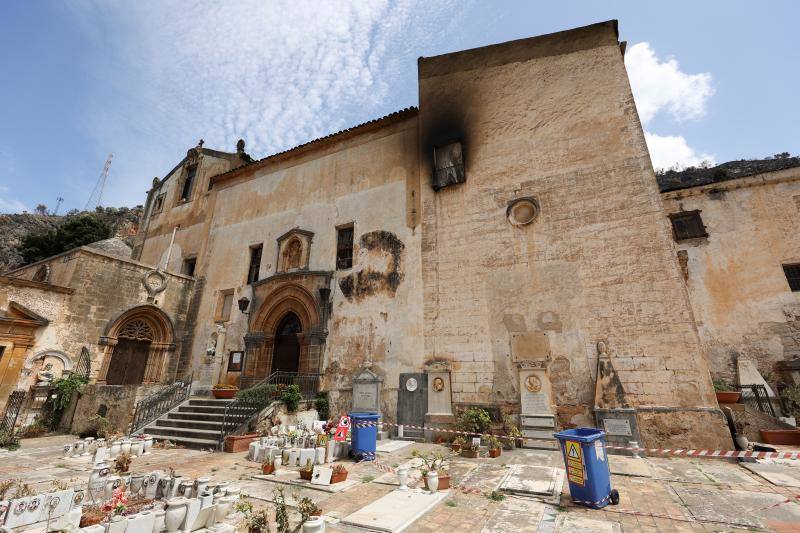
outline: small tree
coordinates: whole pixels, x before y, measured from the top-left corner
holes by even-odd
[[[23,258],[26,264],[32,263],[77,247],[111,237],[113,232],[111,227],[94,214],[84,213],[69,218],[55,230],[39,233],[31,233],[25,236],[18,247],[18,251]]]
[[[44,204],[38,204],[35,209],[35,212],[40,215],[46,215],[47,213],[47,206]]]

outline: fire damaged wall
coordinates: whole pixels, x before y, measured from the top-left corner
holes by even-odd
[[[361,236],[358,270],[340,279],[339,286],[344,296],[351,302],[358,301],[380,292],[384,292],[391,296],[395,295],[402,279],[401,262],[403,250],[405,246],[393,233],[386,231],[372,231]]]
[[[519,411],[518,337],[547,336],[547,346],[531,355],[546,362],[553,392],[551,404],[562,426],[592,423],[598,340],[607,339],[624,395],[631,405],[666,427],[684,427],[682,420],[691,418],[693,427],[706,426],[706,432],[682,436],[681,445],[712,446],[726,442],[728,432],[715,402],[709,374],[692,318],[626,74],[614,22],[609,22],[550,35],[420,60],[420,176],[433,176],[436,164],[430,148],[444,139],[463,139],[466,182],[442,187],[433,181],[422,187],[422,252],[426,358],[451,361],[453,399],[456,404],[498,404],[511,411]],[[508,205],[522,197],[535,198],[541,211],[532,223],[519,225],[509,220]]]

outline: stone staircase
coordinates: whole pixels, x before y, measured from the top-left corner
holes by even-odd
[[[229,400],[206,398],[190,398],[146,426],[140,432],[153,436],[157,440],[168,440],[190,448],[216,448],[222,426],[226,406],[234,400]]]

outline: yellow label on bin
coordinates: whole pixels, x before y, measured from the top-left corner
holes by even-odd
[[[574,483],[581,486],[585,486],[585,473],[582,449],[579,442],[567,440],[565,443],[565,453],[567,464],[567,474],[569,482]]]

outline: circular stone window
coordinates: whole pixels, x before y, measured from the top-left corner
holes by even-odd
[[[507,216],[509,221],[512,225],[519,226],[527,225],[534,221],[538,215],[540,209],[538,202],[535,198],[520,198],[509,203],[507,210]]]

